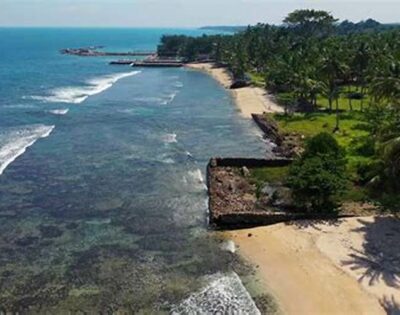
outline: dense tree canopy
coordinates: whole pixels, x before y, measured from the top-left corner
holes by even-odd
[[[332,15],[325,11],[321,11],[310,9],[303,10],[297,10],[289,14],[283,21],[288,27],[292,28],[297,31],[297,34],[303,34],[304,36],[317,35],[326,35],[326,33],[333,30],[334,24],[337,20]]]

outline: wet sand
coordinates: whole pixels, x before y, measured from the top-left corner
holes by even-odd
[[[389,217],[366,217],[345,219],[332,222],[321,222],[303,221],[290,225],[284,224],[230,232],[226,232],[227,237],[234,241],[242,255],[257,267],[259,278],[274,296],[285,314],[397,314],[400,309],[400,256],[400,221]]]
[[[283,108],[274,101],[272,96],[267,93],[264,89],[257,87],[247,87],[239,89],[230,90],[237,105],[242,115],[247,118],[251,118],[251,114],[261,114],[264,112],[283,112]],[[216,80],[227,89],[232,83],[232,78],[226,69],[221,67],[216,67],[210,63],[193,63],[186,65],[189,68],[204,71],[211,75]]]

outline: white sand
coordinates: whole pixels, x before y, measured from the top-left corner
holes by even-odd
[[[239,252],[247,259],[258,267],[260,278],[274,295],[286,314],[384,314],[400,310],[400,221],[389,217],[368,217],[366,218],[352,218],[336,221],[332,224],[302,221],[294,225],[281,224],[226,233],[227,237],[233,240],[239,247]]]

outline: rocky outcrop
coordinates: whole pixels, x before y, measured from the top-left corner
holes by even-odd
[[[282,143],[284,138],[279,131],[279,129],[278,125],[273,119],[269,117],[265,114],[252,114],[252,117],[255,122],[262,131],[263,131],[265,138],[267,138],[277,145],[279,147]]]
[[[248,80],[239,79],[235,80],[230,86],[230,89],[237,89],[246,87],[250,86],[250,82]]]
[[[251,169],[261,167],[282,167],[290,165],[292,163],[292,159],[279,158],[273,159],[267,159],[245,158],[211,158],[208,166],[209,168],[218,167],[232,167],[241,168],[246,167],[247,169]]]
[[[257,204],[258,208],[264,209],[268,209],[268,207],[273,207],[279,209],[295,209],[295,203],[293,199],[292,192],[289,188],[280,183],[276,183],[272,184],[267,182],[261,188],[258,193],[259,194]]]

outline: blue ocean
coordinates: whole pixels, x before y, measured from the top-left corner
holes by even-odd
[[[162,34],[176,34],[201,35],[207,31],[190,29],[52,29],[0,28],[0,311],[40,314],[100,314],[120,312],[143,314],[194,314],[201,307],[225,311],[249,310],[248,314],[258,313],[237,275],[246,274],[246,268],[235,254],[223,249],[223,243],[208,229],[207,220],[208,202],[205,181],[205,168],[211,156],[262,157],[267,147],[252,122],[241,117],[226,90],[205,74],[187,69],[147,69],[108,65],[115,58],[66,56],[59,53],[60,49],[102,45],[106,51],[155,50]],[[214,286],[211,294],[203,294],[210,283]]]

